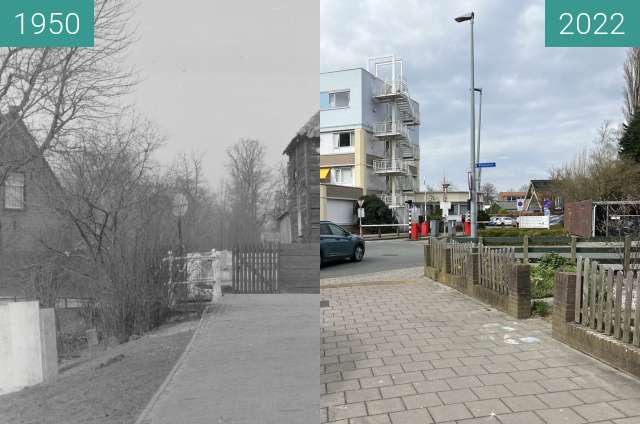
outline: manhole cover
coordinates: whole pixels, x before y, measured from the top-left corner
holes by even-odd
[[[320,308],[324,308],[329,307],[329,301],[327,300],[321,300],[320,303]]]

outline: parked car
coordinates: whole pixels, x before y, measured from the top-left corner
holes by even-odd
[[[321,264],[333,260],[341,260],[350,259],[356,262],[362,261],[365,253],[365,243],[364,239],[351,233],[338,225],[328,221],[321,221],[320,226],[320,248]]]
[[[512,226],[512,227],[516,225],[516,221],[514,218],[510,217],[502,217],[499,225],[504,226]]]

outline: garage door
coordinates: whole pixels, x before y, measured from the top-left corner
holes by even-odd
[[[354,205],[354,201],[350,200],[345,200],[327,199],[327,220],[328,220],[340,225],[352,225],[354,222],[354,214],[353,209]]]

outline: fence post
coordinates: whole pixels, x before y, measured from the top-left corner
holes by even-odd
[[[571,237],[571,260],[572,262],[576,262],[577,260],[577,237],[573,235]]]
[[[630,235],[626,235],[624,241],[624,256],[623,269],[626,276],[630,268],[631,252],[631,239]]]
[[[445,266],[443,271],[447,274],[451,274],[452,266],[452,258],[451,253],[452,249],[451,248],[447,246],[445,249],[445,253],[444,264]]]
[[[429,243],[428,243],[424,245],[424,261],[425,273],[426,271],[426,267],[430,266],[430,247]]]
[[[530,265],[524,264],[515,264],[514,277],[511,281],[512,285],[509,289],[509,308],[513,316],[519,319],[529,318],[531,313],[530,292]]]
[[[567,332],[568,323],[575,321],[576,297],[576,281],[577,283],[576,273],[561,272],[557,272],[555,276],[554,295],[554,302],[552,320],[552,336],[560,341],[565,340]]]
[[[479,285],[480,275],[480,254],[477,249],[474,248],[472,252],[469,256],[469,260],[467,278],[467,289],[469,293],[473,294],[475,289],[475,285]]]
[[[525,264],[529,263],[529,255],[528,257],[529,251],[528,253],[529,247],[529,237],[528,235],[524,235],[523,240],[523,263],[525,263]]]

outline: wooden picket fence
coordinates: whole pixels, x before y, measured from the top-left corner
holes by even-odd
[[[443,240],[432,238],[430,242],[430,263],[429,265],[439,270],[440,271],[444,271],[446,267],[447,240]]]
[[[510,283],[514,281],[516,277],[516,266],[518,262],[516,258],[515,251],[513,247],[499,249],[481,246],[479,249],[479,280],[480,286],[487,288],[502,294],[509,294]]]
[[[576,323],[635,346],[640,346],[640,274],[632,272],[625,273],[602,265],[597,262],[579,256],[577,260],[575,321]]]
[[[278,280],[278,275],[280,255],[279,245],[276,243],[265,243],[263,244],[238,246],[233,249],[232,260],[232,286],[235,293],[279,293]]]
[[[473,244],[469,243],[462,243],[454,242],[448,245],[451,256],[451,274],[462,277],[467,277],[467,273],[470,266],[469,262],[473,253]]]

